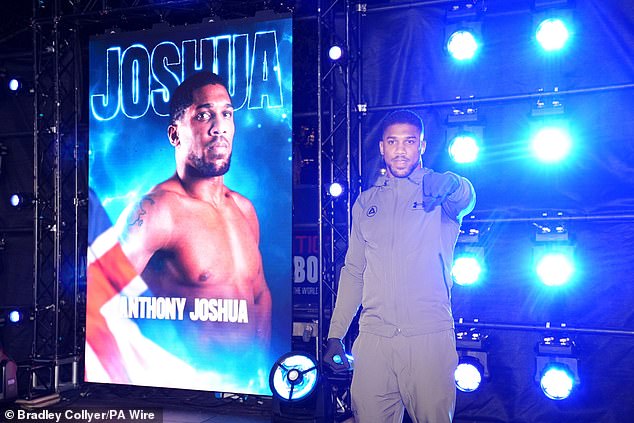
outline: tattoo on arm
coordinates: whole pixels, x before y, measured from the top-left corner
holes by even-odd
[[[143,216],[149,212],[144,208],[144,203],[148,203],[149,207],[155,204],[155,201],[149,196],[145,196],[140,202],[134,214],[129,217],[128,224],[130,226],[136,226],[140,227],[144,223]]]

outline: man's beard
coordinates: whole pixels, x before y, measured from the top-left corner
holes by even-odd
[[[190,152],[188,159],[189,159],[190,166],[196,173],[198,177],[203,178],[215,177],[224,175],[229,171],[231,159],[231,152],[228,156],[224,154],[216,154],[212,152],[207,156],[203,153],[202,155],[198,156]],[[225,160],[219,161],[217,159],[224,159]]]
[[[401,178],[406,178],[411,175],[418,166],[418,162],[415,161],[411,163],[410,162],[409,166],[404,169],[398,169],[392,166],[392,164],[386,162],[386,165],[390,172],[394,177]]]

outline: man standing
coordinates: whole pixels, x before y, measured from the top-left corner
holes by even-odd
[[[357,423],[402,422],[405,407],[414,422],[442,423],[452,421],[455,405],[454,372],[457,362],[450,295],[452,285],[451,270],[454,249],[462,218],[474,208],[475,193],[470,181],[452,173],[437,173],[423,167],[421,157],[426,147],[422,120],[412,111],[401,110],[389,114],[382,123],[382,138],[378,145],[386,166],[386,173],[369,189],[361,194],[353,206],[353,222],[345,264],[341,272],[337,300],[331,321],[324,361],[336,371],[349,367],[341,341],[361,304],[363,308],[359,322],[359,335],[353,344],[354,370],[351,392],[353,412]]]
[[[183,322],[177,322],[181,338],[176,348],[183,359],[193,355],[204,356],[209,366],[224,370],[223,357],[243,356],[242,369],[257,368],[254,357],[266,357],[271,335],[271,295],[264,276],[259,248],[259,224],[252,202],[224,185],[223,176],[229,169],[235,131],[233,106],[224,82],[212,72],[199,72],[186,79],[173,93],[170,105],[170,123],[167,129],[168,139],[174,149],[176,168],[174,175],[155,186],[137,203],[127,209],[118,220],[117,227],[123,252],[147,286],[150,295],[154,297],[184,298],[186,302]]]

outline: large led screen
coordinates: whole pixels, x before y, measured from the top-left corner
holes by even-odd
[[[89,108],[90,112],[90,196],[85,381],[93,382],[152,386],[268,395],[268,371],[277,357],[290,350],[292,271],[291,204],[292,40],[291,19],[254,19],[101,35],[90,40]]]

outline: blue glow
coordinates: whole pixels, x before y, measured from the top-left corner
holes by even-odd
[[[17,207],[21,204],[22,200],[19,194],[12,194],[10,198],[10,203],[13,207]]]
[[[555,163],[560,161],[567,157],[572,148],[572,140],[568,132],[564,129],[560,127],[549,127],[543,128],[536,132],[531,141],[531,148],[536,158],[544,163]]]
[[[284,358],[275,369],[273,374],[271,390],[281,398],[288,401],[298,401],[303,399],[310,395],[315,389],[317,382],[317,366],[315,362],[307,356],[301,355],[294,355]]]
[[[337,60],[341,59],[342,55],[343,55],[343,51],[341,47],[337,45],[333,45],[329,50],[328,54],[330,59],[333,61],[337,61]]]
[[[343,193],[343,189],[342,185],[336,182],[335,182],[331,184],[329,188],[329,192],[332,197],[338,197]]]
[[[343,364],[343,361],[340,355],[336,354],[338,355],[334,355],[332,359],[336,364]],[[352,369],[354,361],[354,360],[353,356],[349,354],[345,354],[351,369]]]
[[[475,162],[477,160],[480,148],[479,147],[479,143],[477,139],[473,134],[463,133],[453,138],[450,142],[448,149],[449,154],[452,160],[457,163],[463,164]]]
[[[479,260],[473,256],[459,256],[454,261],[452,269],[452,274],[456,283],[461,286],[472,285],[478,281],[482,272],[482,266]]]
[[[9,321],[13,323],[17,323],[22,319],[22,315],[18,310],[14,310],[9,313]]]
[[[479,369],[474,364],[467,362],[462,362],[457,367],[454,374],[456,387],[463,392],[472,392],[478,389],[482,380],[482,375]]]
[[[17,91],[20,87],[21,86],[20,82],[16,79],[11,79],[8,84],[9,89],[12,91]]]
[[[545,51],[556,51],[562,49],[568,40],[570,35],[565,23],[561,19],[555,18],[549,18],[540,23],[536,31],[536,38],[538,42]]]
[[[460,30],[453,33],[449,38],[447,44],[447,48],[451,56],[455,59],[460,61],[472,59],[475,55],[479,47],[479,45],[475,37],[471,32],[464,30]]]
[[[540,380],[540,386],[545,395],[549,398],[555,400],[562,400],[569,397],[574,387],[575,383],[573,375],[567,367],[559,364],[551,364],[545,368],[545,369]]]
[[[247,104],[249,109],[278,108],[285,105],[282,92],[283,68],[280,63],[277,31],[259,31],[254,33],[252,46],[249,46],[249,34],[236,34],[183,40],[179,49],[175,42],[161,40],[150,52],[144,44],[137,43],[124,48],[114,46],[107,48],[105,56],[106,66],[101,80],[92,79],[90,102],[91,113],[96,120],[103,121],[114,119],[121,111],[129,119],[139,119],[151,111],[158,116],[168,116],[169,94],[182,80],[197,70],[210,69],[227,80],[235,111]]]
[[[574,273],[574,264],[572,258],[567,254],[560,252],[544,254],[537,262],[535,270],[542,283],[548,286],[560,286],[566,284],[571,278]]]
[[[119,113],[121,106],[120,74],[121,52],[121,47],[111,47],[106,50],[105,81],[105,94],[93,94],[90,98],[90,104],[93,117],[100,121],[104,121],[112,119]],[[91,90],[95,90],[91,86]]]
[[[151,102],[152,108],[158,116],[169,116],[169,108],[170,94],[180,83],[179,76],[169,68],[180,63],[181,58],[178,46],[172,42],[166,41],[156,45],[152,50],[150,59],[152,79],[158,83],[159,88],[152,90],[151,95]]]
[[[248,109],[259,109],[264,107],[266,97],[267,108],[274,108],[283,107],[284,103],[282,89],[282,77],[280,68],[279,51],[276,31],[259,31],[254,34],[253,51],[249,84],[249,94]]]

